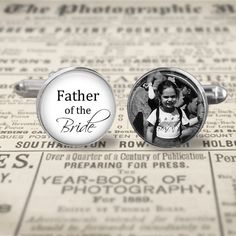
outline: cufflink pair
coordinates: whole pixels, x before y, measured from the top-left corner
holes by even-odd
[[[138,135],[150,144],[160,147],[171,147],[178,146],[188,141],[198,133],[204,125],[208,111],[208,104],[216,104],[224,101],[227,95],[226,90],[219,86],[203,86],[190,74],[180,69],[174,68],[157,68],[143,75],[135,84],[128,99],[128,114],[131,124]],[[55,140],[66,145],[79,146],[89,144],[98,141],[108,130],[111,126],[114,120],[116,107],[114,95],[110,86],[102,76],[93,70],[80,67],[69,67],[50,74],[48,80],[25,80],[18,82],[15,86],[15,92],[24,97],[37,97],[36,105],[38,118],[40,123],[46,132]]]

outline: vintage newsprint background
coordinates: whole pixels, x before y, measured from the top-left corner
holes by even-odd
[[[0,236],[7,236],[135,236],[236,236],[236,120],[236,1],[105,1],[101,1],[0,1],[0,186]],[[208,118],[204,128],[194,140],[181,148],[167,149],[158,149],[147,144],[136,135],[128,121],[126,108],[128,95],[133,84],[137,78],[151,69],[162,66],[173,66],[182,68],[193,74],[204,84],[219,84],[227,88],[229,95],[225,103],[210,106]],[[68,66],[85,66],[96,70],[107,78],[113,89],[116,97],[117,111],[115,122],[103,139],[96,143],[79,149],[74,149],[60,145],[52,140],[44,133],[37,120],[35,108],[35,99],[23,99],[13,93],[13,84],[22,79],[46,79],[49,72]]]

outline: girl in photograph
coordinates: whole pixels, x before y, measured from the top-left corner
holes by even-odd
[[[179,96],[179,91],[176,85],[172,81],[166,80],[158,85],[157,95],[159,99],[159,106],[157,106],[155,110],[153,110],[147,119],[148,123],[146,138],[150,143],[158,144],[158,146],[164,146],[168,147],[175,146],[180,144],[180,138],[182,130],[182,113],[180,108],[175,107]]]

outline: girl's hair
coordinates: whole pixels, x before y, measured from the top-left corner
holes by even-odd
[[[175,90],[177,98],[178,96],[179,98],[179,91],[176,85],[176,84],[169,80],[164,80],[166,81],[161,82],[158,87],[157,89],[159,97],[160,96],[163,94],[163,90],[167,88],[171,87]]]

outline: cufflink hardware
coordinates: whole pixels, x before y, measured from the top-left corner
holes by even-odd
[[[14,88],[16,93],[23,97],[32,98],[37,97],[36,107],[37,109],[37,115],[40,123],[46,132],[54,139],[59,142],[67,145],[78,146],[89,144],[98,141],[112,125],[115,115],[116,108],[114,95],[110,86],[102,76],[95,71],[87,68],[79,67],[70,67],[68,68],[64,68],[50,74],[48,80],[24,80],[17,83]]]
[[[158,68],[144,74],[134,85],[129,96],[127,108],[129,120],[133,128],[142,139],[153,145],[160,147],[175,147],[187,142],[195,136],[202,128],[206,120],[208,112],[208,104],[217,104],[223,102],[227,96],[227,92],[223,87],[211,85],[203,86],[200,83],[196,78],[184,70],[176,68]]]

